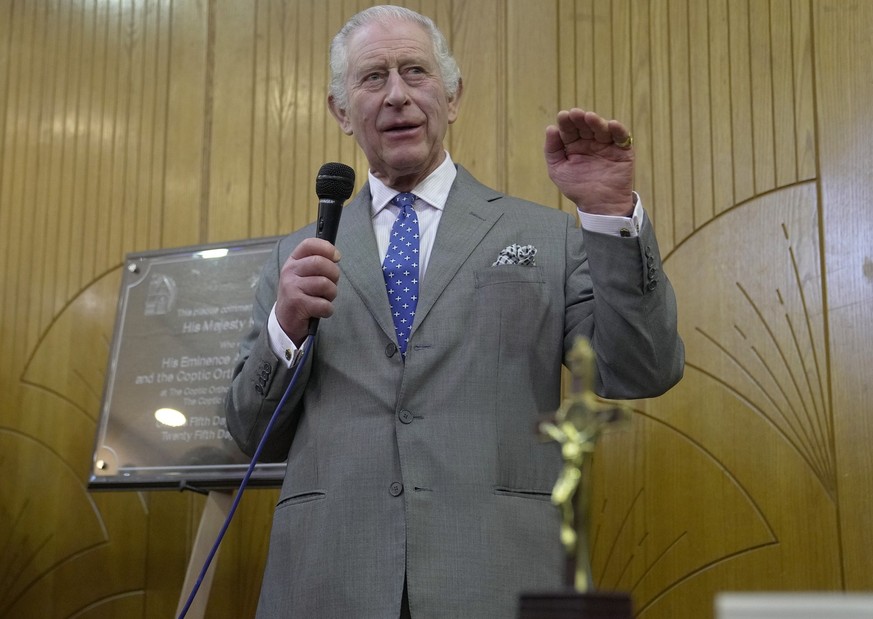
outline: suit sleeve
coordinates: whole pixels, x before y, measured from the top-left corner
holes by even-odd
[[[228,430],[242,451],[250,456],[254,454],[258,444],[292,377],[294,369],[290,369],[273,353],[268,340],[267,319],[275,301],[279,271],[284,260],[290,240],[286,238],[279,242],[261,273],[253,306],[252,327],[241,343],[231,385],[225,403]],[[300,398],[310,370],[308,364],[301,371],[295,391],[289,397],[279,416],[261,455],[261,460],[275,462],[285,460],[291,444],[299,415]]]
[[[565,357],[579,337],[584,336],[590,340],[597,357],[596,389],[600,396],[621,399],[653,397],[663,393],[679,381],[684,371],[684,347],[677,330],[677,309],[674,291],[662,267],[660,254],[651,222],[645,220],[638,238],[626,238],[596,233],[573,228],[568,235],[568,274],[565,293],[566,297],[564,353]]]

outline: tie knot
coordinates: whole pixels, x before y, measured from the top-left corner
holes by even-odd
[[[403,209],[408,206],[412,206],[416,200],[416,196],[412,193],[408,192],[403,192],[396,195],[391,201],[394,204],[398,206]]]

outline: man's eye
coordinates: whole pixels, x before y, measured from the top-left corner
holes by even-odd
[[[408,68],[404,70],[403,76],[405,80],[409,82],[413,82],[417,83],[424,79],[428,77],[428,72],[422,67],[418,66],[414,66]]]

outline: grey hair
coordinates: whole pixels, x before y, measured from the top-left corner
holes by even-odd
[[[458,93],[461,78],[460,69],[450,50],[445,37],[430,18],[404,7],[389,5],[372,6],[358,13],[348,20],[331,42],[329,60],[331,75],[329,91],[336,105],[341,109],[348,109],[348,93],[346,87],[346,73],[348,69],[348,41],[351,35],[360,28],[372,23],[379,23],[391,20],[400,20],[420,24],[431,38],[435,56],[449,101],[453,100]]]

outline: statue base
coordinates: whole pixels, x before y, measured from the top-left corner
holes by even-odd
[[[584,593],[569,589],[564,591],[533,593],[525,593],[520,596],[518,619],[633,619],[633,604],[629,594],[621,592],[594,592]]]

